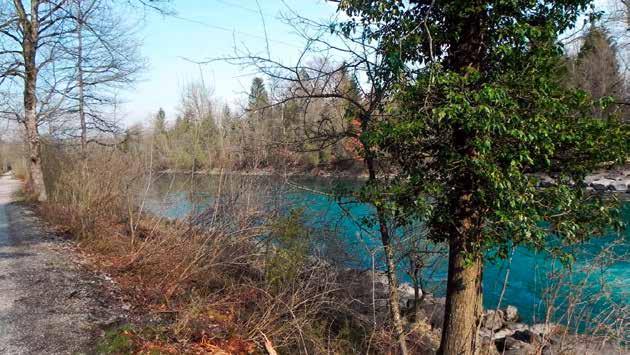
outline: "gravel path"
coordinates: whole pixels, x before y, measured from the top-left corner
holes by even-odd
[[[119,309],[109,291],[107,278],[87,271],[77,261],[76,255],[72,250],[72,244],[65,242],[46,231],[44,225],[31,210],[22,204],[14,202],[13,197],[21,184],[9,176],[0,176],[0,354],[73,354],[94,353],[91,349],[104,328],[118,322],[121,318]]]

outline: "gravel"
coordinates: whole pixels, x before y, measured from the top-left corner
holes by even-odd
[[[104,276],[89,271],[81,265],[70,243],[54,236],[26,205],[15,201],[13,197],[21,183],[4,174],[0,179],[0,354],[79,354],[94,353],[92,349],[105,329],[123,322],[125,316],[113,291],[114,287]]]

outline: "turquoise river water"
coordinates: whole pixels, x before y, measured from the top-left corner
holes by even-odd
[[[628,228],[620,234],[615,233],[592,239],[574,249],[575,263],[569,268],[565,268],[547,254],[517,247],[509,260],[493,260],[486,262],[483,282],[485,308],[495,308],[501,297],[501,306],[515,305],[526,322],[535,322],[544,320],[546,305],[551,291],[557,291],[555,318],[561,321],[566,320],[570,313],[573,318],[587,315],[610,322],[627,322],[629,305],[630,273],[629,247],[630,233]],[[234,194],[245,191],[257,191],[262,195],[272,196],[275,202],[281,200],[285,210],[296,208],[303,209],[304,219],[314,227],[323,227],[334,232],[334,244],[337,250],[344,250],[344,259],[352,268],[369,269],[373,263],[380,265],[379,241],[373,233],[374,229],[361,222],[364,217],[369,217],[372,211],[367,205],[355,203],[340,205],[330,196],[315,191],[330,192],[339,181],[328,179],[298,179],[297,184],[306,188],[297,188],[292,184],[286,184],[281,177],[239,177],[222,184],[223,194]],[[156,180],[147,199],[149,208],[153,212],[169,218],[181,218],[212,204],[219,188],[219,178],[215,176],[196,177],[167,175]],[[443,294],[447,268],[445,256],[433,257],[432,267],[424,271],[425,288],[437,295]],[[630,203],[625,195],[621,198],[623,218],[630,225]],[[573,296],[579,298],[582,303],[571,311],[566,298]],[[402,264],[400,274],[403,281],[410,281]],[[350,181],[346,181],[346,186],[358,185]],[[508,271],[507,286],[503,287]],[[191,185],[196,192],[191,194]],[[270,200],[269,205],[278,205]]]

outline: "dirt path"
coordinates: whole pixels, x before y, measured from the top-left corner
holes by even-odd
[[[43,224],[30,209],[19,203],[14,202],[13,197],[21,184],[9,176],[0,176],[0,354],[70,354],[93,353],[94,342],[104,328],[120,321],[121,313],[108,290],[107,278],[88,272],[78,263],[69,243],[55,237],[44,228]]]

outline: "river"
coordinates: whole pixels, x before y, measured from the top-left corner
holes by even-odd
[[[614,233],[593,239],[572,249],[576,261],[567,269],[545,252],[536,252],[519,246],[507,260],[490,260],[486,262],[483,281],[484,291],[484,307],[494,309],[501,298],[501,306],[512,305],[517,307],[523,320],[527,322],[544,322],[546,300],[557,291],[555,319],[563,322],[569,317],[585,316],[603,318],[608,322],[627,322],[629,309],[630,270],[629,249],[630,231],[626,230],[620,234]],[[224,194],[241,190],[258,191],[270,199],[269,205],[282,205],[285,210],[298,208],[303,210],[304,218],[310,226],[327,229],[334,240],[333,244],[344,251],[347,264],[354,268],[369,269],[374,261],[376,265],[380,265],[379,241],[373,233],[375,229],[361,222],[373,212],[367,205],[355,203],[340,205],[329,193],[340,185],[356,187],[357,181],[320,178],[289,179],[295,184],[289,184],[281,177],[232,176],[219,182],[219,176],[198,176],[192,179],[187,175],[164,175],[154,180],[146,200],[150,212],[169,218],[184,218],[194,210],[200,210],[212,205],[219,190]],[[432,267],[424,271],[425,287],[438,296],[443,294],[447,267],[445,257],[433,257]],[[623,195],[622,212],[624,221],[630,225],[630,203]],[[584,303],[571,311],[565,300],[572,295]],[[409,277],[402,269],[399,274],[403,281],[410,281]],[[505,288],[506,273],[510,273]]]

